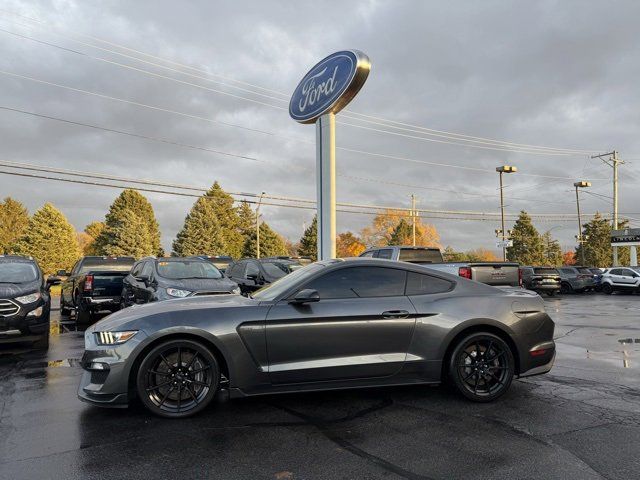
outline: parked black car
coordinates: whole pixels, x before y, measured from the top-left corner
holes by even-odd
[[[7,255],[0,255],[0,344],[18,342],[33,342],[35,348],[47,349],[49,344],[50,318],[50,311],[51,301],[49,291],[50,286],[60,282],[58,278],[52,277],[45,282],[42,271],[33,259],[19,256]]]
[[[233,262],[234,259],[230,256],[218,255],[213,256],[211,255],[198,255],[198,257],[211,262],[218,270],[224,274],[229,264]]]
[[[550,296],[552,296],[559,292],[561,287],[561,282],[560,275],[557,269],[553,267],[531,267],[527,266],[521,268],[523,287],[529,290],[533,290],[540,294],[545,293]]]
[[[90,323],[93,313],[103,310],[115,311],[120,308],[120,301],[123,279],[129,272],[135,261],[133,257],[88,256],[78,260],[70,272],[59,271],[58,275],[68,277],[62,282],[61,301],[61,315],[68,315],[74,309],[77,323]]]
[[[242,294],[247,294],[257,290],[268,284],[269,284],[302,267],[302,265],[296,261],[279,258],[266,258],[262,259],[243,259],[233,263],[227,269],[226,274],[229,278],[239,285]]]
[[[159,258],[150,257],[139,260],[124,279],[121,297],[121,304],[123,308],[132,305],[192,296],[224,294],[239,294],[240,290],[237,284],[224,276],[211,262],[200,257],[177,257]]]

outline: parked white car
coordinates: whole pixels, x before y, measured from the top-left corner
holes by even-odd
[[[612,294],[614,291],[633,292],[640,290],[640,272],[628,267],[615,267],[606,270],[602,276],[601,285],[601,291],[607,294]]]

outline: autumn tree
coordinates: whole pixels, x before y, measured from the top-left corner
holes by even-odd
[[[279,256],[288,254],[285,242],[283,238],[273,230],[269,226],[266,222],[261,222],[259,227],[260,235],[260,243],[259,248],[261,257]],[[257,250],[257,240],[255,232],[246,239],[243,251],[243,256],[248,257],[255,257]]]
[[[174,256],[188,256],[201,254],[214,255],[227,255],[228,250],[214,204],[208,197],[202,196],[196,201],[186,218],[183,227],[177,235],[172,247]]]
[[[545,263],[545,251],[542,238],[533,224],[530,216],[522,210],[512,230],[511,238],[513,242],[513,246],[507,248],[507,259],[513,262],[517,262],[523,265],[541,265]]]
[[[575,257],[575,252],[571,251],[567,251],[563,253],[562,258],[562,265],[575,265],[576,262]]]
[[[442,252],[444,260],[447,262],[461,262],[468,261],[468,256],[464,252],[456,251],[452,246],[447,246]]]
[[[84,255],[100,255],[100,250],[98,244],[96,241],[105,229],[105,223],[103,222],[93,221],[85,227],[84,232],[80,232],[79,235],[84,233],[82,242],[79,239]]]
[[[351,232],[345,232],[338,235],[336,239],[336,249],[338,258],[356,257],[360,255],[366,248],[364,244],[359,237],[358,237]]]
[[[317,216],[314,217],[310,226],[306,228],[300,240],[300,245],[297,253],[301,256],[305,256],[309,257],[315,261],[317,258]]]
[[[31,217],[21,237],[15,245],[16,253],[32,256],[46,274],[51,274],[63,269],[69,269],[81,255],[80,248],[77,241],[75,228],[71,225],[63,214],[50,203],[47,203]]]
[[[387,209],[383,212],[376,215],[373,220],[371,225],[362,229],[361,234],[362,241],[367,247],[371,247],[391,245],[413,244],[411,219],[406,211],[400,210]],[[435,226],[422,223],[421,218],[416,216],[416,245],[420,246],[441,248],[439,235]],[[401,220],[405,222],[400,226],[401,231],[396,232],[396,236],[392,239],[396,230],[401,223]],[[393,243],[394,240],[402,240],[402,243]],[[406,232],[410,232],[408,236]]]
[[[0,254],[5,254],[12,253],[16,242],[20,239],[29,223],[29,217],[28,212],[22,203],[15,200],[10,197],[6,197],[0,205]]]
[[[496,262],[500,260],[493,251],[489,250],[485,248],[476,248],[465,253],[467,261],[474,262]]]

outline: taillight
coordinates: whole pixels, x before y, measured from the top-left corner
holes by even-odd
[[[522,273],[522,269],[520,268],[518,268],[519,284],[520,287],[524,286],[523,285]]]
[[[459,276],[464,278],[471,279],[472,279],[472,275],[471,268],[469,267],[459,267],[459,273],[458,271]]]
[[[84,283],[84,290],[87,291],[91,291],[93,287],[93,282],[94,278],[93,275],[86,275]]]

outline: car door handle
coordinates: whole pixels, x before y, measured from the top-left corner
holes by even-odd
[[[382,313],[382,317],[385,318],[405,318],[409,317],[409,312],[405,310],[388,310],[390,311],[385,311]]]

